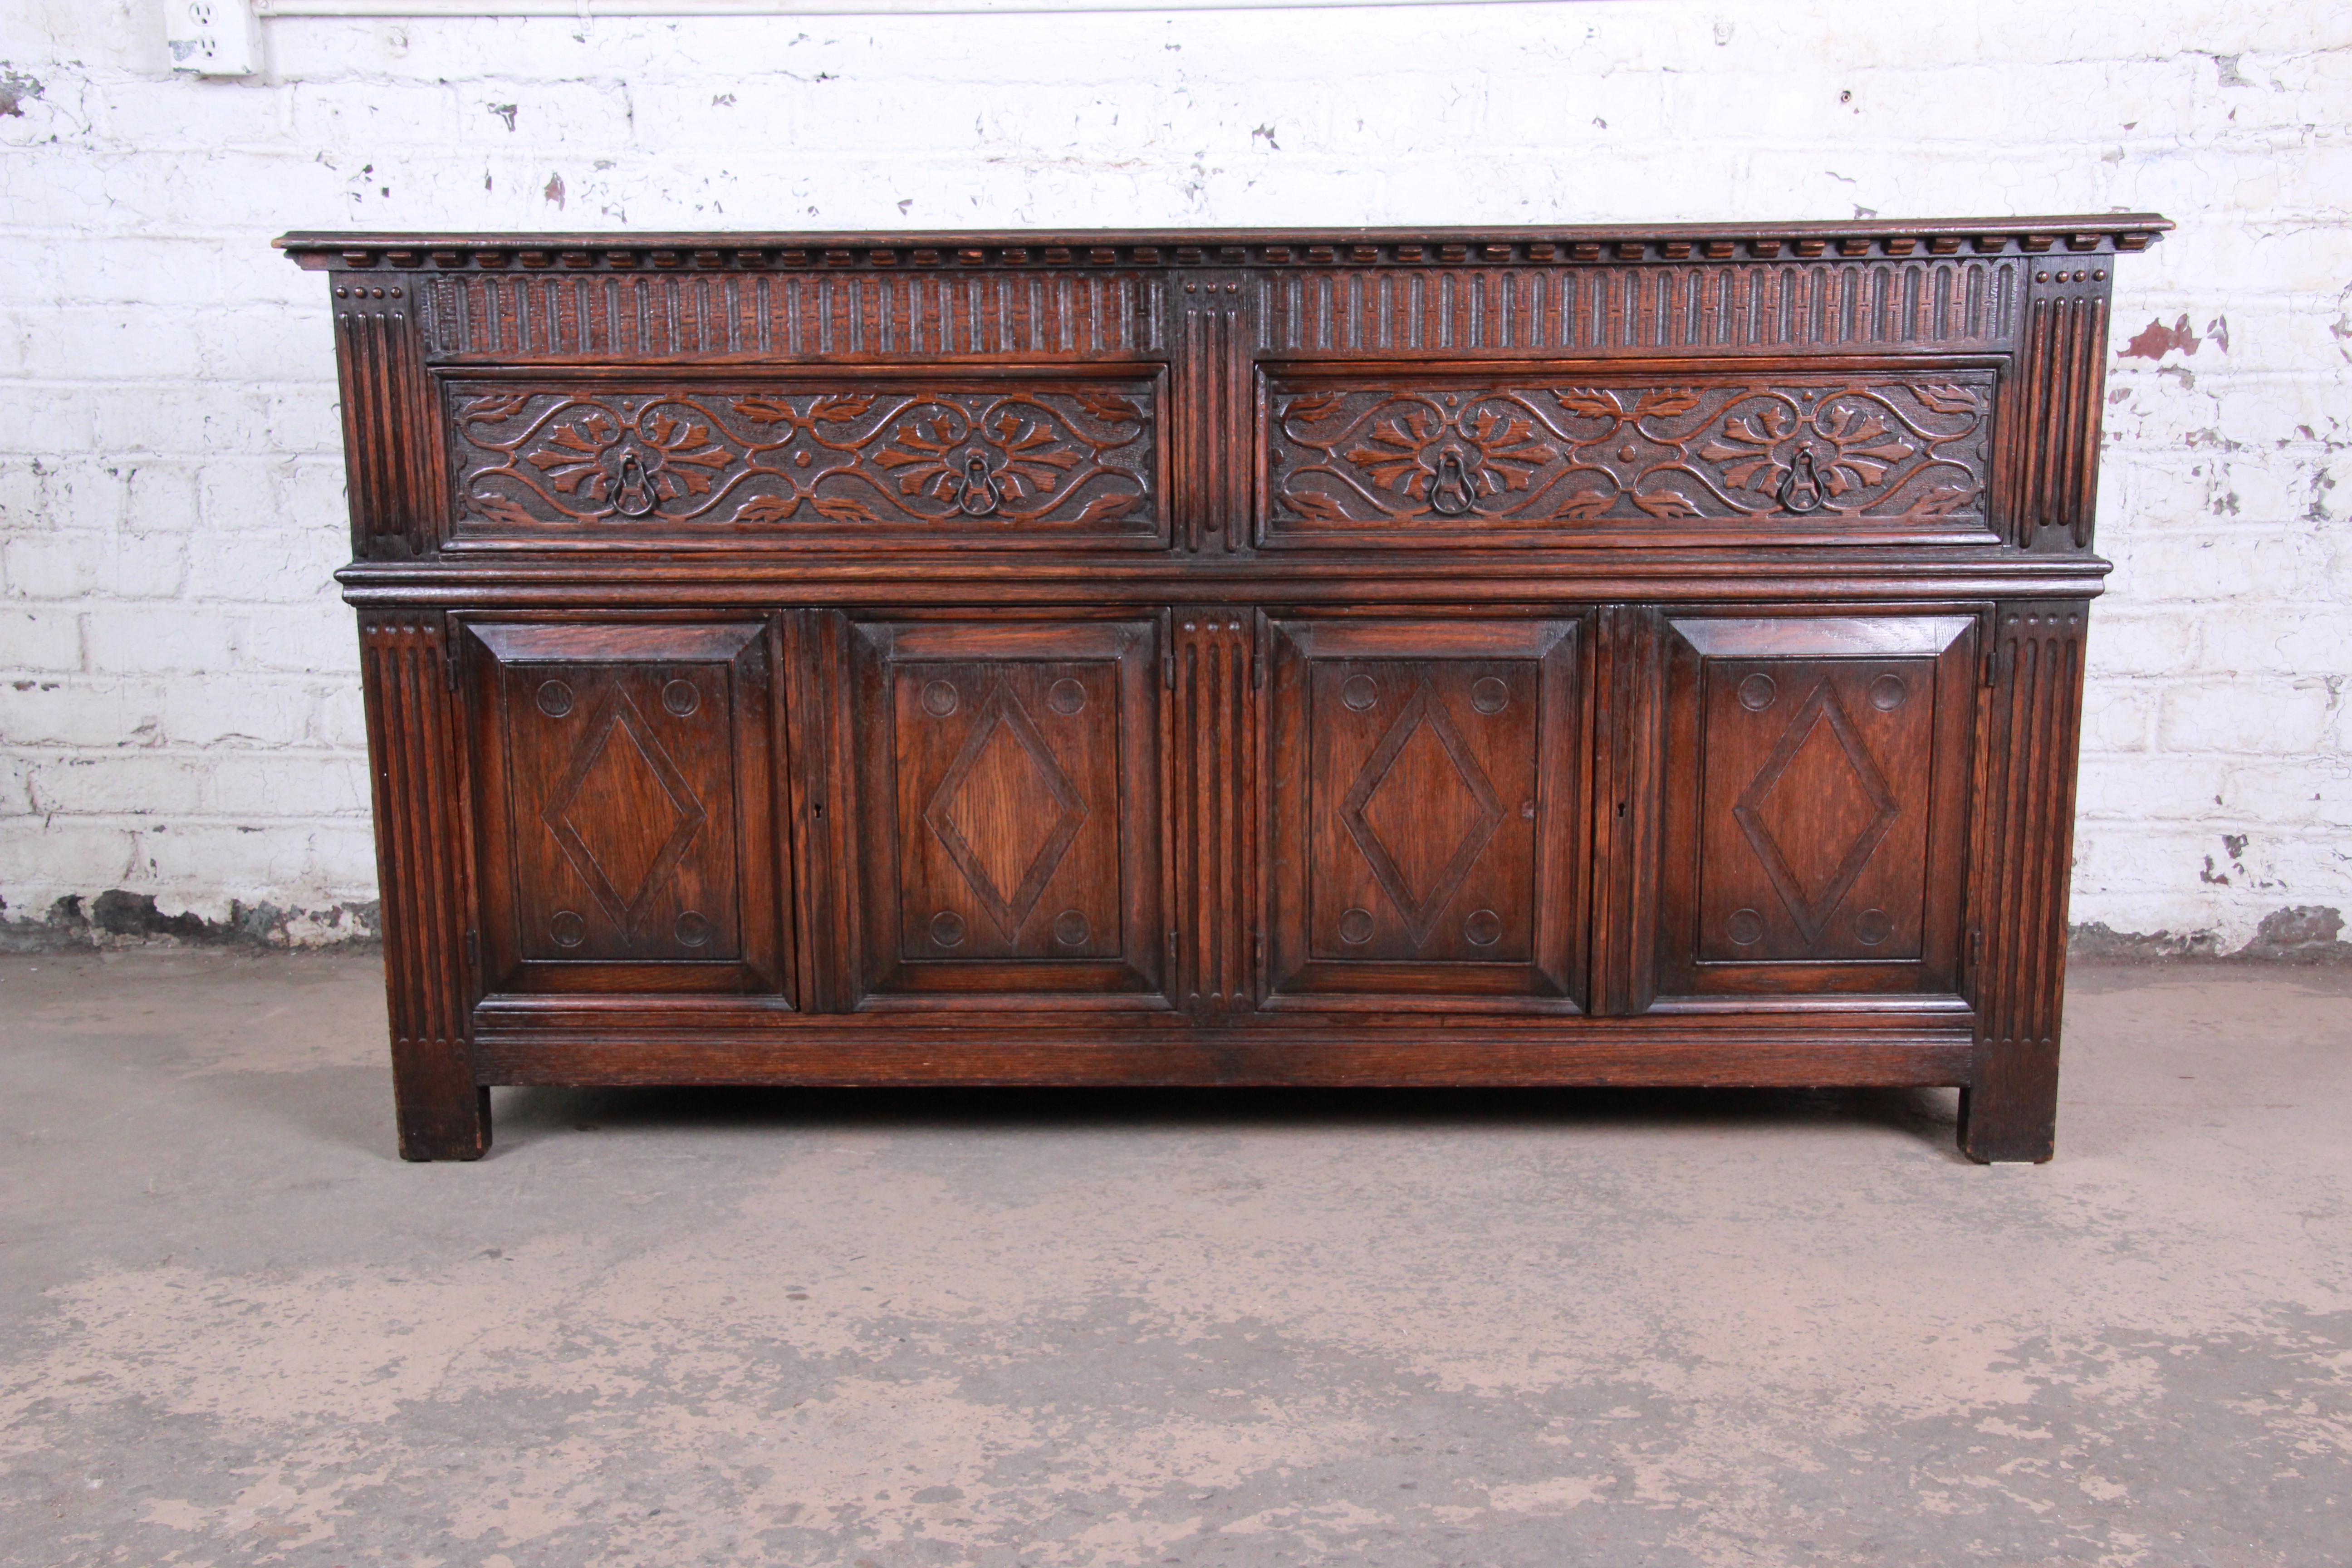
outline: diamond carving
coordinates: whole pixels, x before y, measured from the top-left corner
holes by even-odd
[[[1829,921],[1902,811],[1875,760],[1827,681],[1822,681],[1802,706],[1733,809],[1733,816],[1810,945],[1817,943]],[[1801,870],[1787,847],[1793,843],[1811,857]],[[1823,872],[1821,868],[1830,855],[1838,857]]]
[[[1339,816],[1385,893],[1404,918],[1414,946],[1424,945],[1442,911],[1459,889],[1505,817],[1500,798],[1426,677],[1364,764],[1341,803]]]
[[[615,689],[595,713],[572,766],[542,810],[541,817],[597,900],[631,937],[648,900],[673,872],[707,818],[707,810],[627,695]]]
[[[967,739],[921,812],[925,820],[995,925],[1011,941],[1030,914],[1088,815],[1084,803],[1026,710],[1003,684],[991,693]]]

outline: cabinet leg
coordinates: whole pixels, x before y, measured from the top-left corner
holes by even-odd
[[[1975,905],[1981,913],[1969,988],[1979,1020],[1969,1085],[1962,1102],[1958,1144],[1967,1156],[1980,1163],[2042,1163],[2053,1157],[2067,939],[2067,900],[2082,689],[2084,602],[2007,603],[1999,606],[1988,693]]]
[[[2059,1056],[2056,1040],[1980,1045],[1977,1054],[1977,1082],[1961,1091],[1958,1139],[1960,1150],[1975,1163],[2044,1163],[2053,1157]]]
[[[477,998],[465,868],[469,849],[466,818],[465,752],[457,739],[461,721],[447,652],[447,627],[440,612],[417,610],[362,615],[361,635],[383,918],[385,973],[400,1155],[409,1161],[479,1159],[491,1142],[488,1095],[476,1081],[469,1035],[469,1008]]]
[[[465,1042],[398,1042],[393,1047],[399,1154],[405,1161],[474,1160],[483,1157],[492,1142],[489,1089],[475,1082]]]

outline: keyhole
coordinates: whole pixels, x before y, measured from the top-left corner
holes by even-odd
[[[614,503],[615,510],[624,516],[633,518],[644,517],[654,510],[657,500],[646,471],[637,454],[630,452],[624,456],[617,479]]]
[[[1789,474],[1780,486],[1777,499],[1782,509],[1790,512],[1804,513],[1820,509],[1825,499],[1811,447],[1799,448]]]
[[[1474,498],[1459,454],[1450,450],[1440,453],[1430,495],[1431,509],[1444,515],[1460,515],[1471,510]]]
[[[983,458],[976,454],[968,457],[958,504],[961,510],[969,515],[984,516],[995,512],[1001,501],[998,488]]]

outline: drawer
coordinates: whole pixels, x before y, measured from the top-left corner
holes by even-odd
[[[687,379],[620,379],[591,374],[446,377],[440,382],[454,489],[450,542],[457,546],[751,546],[764,543],[964,548],[1085,544],[1152,548],[1166,542],[1160,377],[1150,370],[1110,374]]]
[[[1264,546],[1679,544],[1831,540],[1877,542],[1993,541],[1987,505],[1996,370],[1988,363],[1863,370],[1739,367],[1603,370],[1586,363],[1484,363],[1410,369],[1299,363],[1262,371],[1258,542]]]

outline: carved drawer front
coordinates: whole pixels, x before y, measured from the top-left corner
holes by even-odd
[[[444,384],[454,464],[456,541],[530,544],[834,543],[839,545],[1162,543],[1167,532],[1160,494],[1159,383],[1150,374],[1064,374],[1009,378],[837,376],[824,379],[619,382],[601,378],[453,379]]]
[[[862,623],[855,628],[852,713],[858,797],[856,876],[865,994],[1032,994],[1130,1005],[1160,985],[1157,629],[1150,621],[1059,623]]]
[[[1300,365],[1273,368],[1261,382],[1262,544],[1540,544],[1819,538],[1883,541],[1990,538],[1987,499],[1995,374],[1988,365],[1906,370],[1676,369],[1664,374],[1558,363],[1400,371]]]
[[[1274,624],[1270,987],[1276,1005],[1360,1006],[1576,1005],[1583,995],[1585,825],[1579,803],[1586,743],[1580,709],[1580,621],[1298,620]]]
[[[480,799],[483,943],[490,990],[645,988],[771,992],[782,988],[781,865],[772,822],[768,634],[760,623],[606,625],[472,624],[474,747]]]
[[[1976,701],[1975,618],[1927,616],[1677,619],[1670,622],[1667,781],[1658,991],[1679,994],[1855,991],[1950,992],[1957,987],[1971,729]]]

